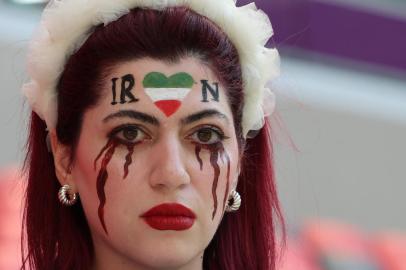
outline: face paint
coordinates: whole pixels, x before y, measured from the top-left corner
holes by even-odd
[[[126,161],[124,165],[124,175],[123,179],[125,179],[127,176],[129,171],[128,168],[131,165],[132,161],[132,153],[133,155],[135,145],[133,144],[128,144],[127,146],[128,152],[125,159],[126,159]]]
[[[202,102],[209,102],[208,97],[208,93],[209,91],[212,97],[212,99],[211,100],[219,102],[219,92],[218,83],[213,83],[215,87],[214,89],[210,84],[209,84],[207,80],[201,80],[202,86]]]
[[[116,97],[116,83],[118,79],[119,78],[113,78],[112,81],[112,88],[113,102],[112,100],[111,105],[115,105],[117,104]]]
[[[110,140],[108,142],[102,149],[94,161],[94,170],[96,170],[97,164],[97,162],[104,152],[109,148],[110,148],[113,142],[114,141]]]
[[[194,84],[194,80],[192,76],[185,72],[177,73],[169,77],[167,77],[163,74],[159,72],[151,72],[145,76],[143,82],[143,86],[147,95],[151,98],[154,103],[167,117],[169,117],[178,110],[181,105],[182,100],[187,96]]]
[[[220,174],[220,170],[219,166],[217,162],[218,161],[219,151],[216,149],[210,149],[210,162],[214,170],[214,178],[212,188],[212,192],[214,204],[214,207],[212,215],[212,218],[213,220],[217,210],[217,197],[216,193],[219,175]]]
[[[217,191],[218,180],[220,173],[220,168],[218,162],[219,156],[224,164],[224,159],[227,163],[227,178],[225,195],[223,201],[223,212],[227,201],[227,197],[229,189],[230,164],[230,160],[229,156],[225,150],[222,143],[218,143],[213,145],[197,144],[195,146],[195,153],[202,170],[203,163],[199,155],[201,148],[206,149],[210,151],[210,162],[214,170],[214,176],[212,188],[212,192],[214,207],[212,215],[213,220],[217,211],[218,204],[216,191]]]
[[[107,148],[107,150],[101,163],[101,166],[98,174],[96,187],[97,185],[97,193],[99,198],[100,204],[99,202],[98,213],[99,219],[106,234],[108,234],[105,223],[104,218],[104,206],[106,202],[105,190],[104,189],[106,182],[108,177],[107,166],[111,159],[114,153],[115,149],[118,143],[112,140],[109,140],[105,147],[102,150],[99,155],[100,156]],[[95,159],[95,163],[96,165],[96,161]]]
[[[135,80],[133,75],[132,74],[128,74],[126,75],[121,77],[121,85],[120,100],[120,104],[122,104],[127,103],[127,102],[126,98],[130,98],[129,99],[128,103],[135,102],[136,102],[140,99],[137,99],[131,92],[133,89],[135,84]],[[117,104],[116,97],[116,90],[117,82],[118,78],[113,78],[112,81],[112,92],[113,100],[110,104],[115,105]]]
[[[203,168],[203,162],[200,156],[201,147],[200,145],[196,145],[195,150],[195,154],[197,159],[199,163],[200,169],[201,171]]]
[[[125,158],[124,171],[124,175],[123,180],[127,177],[129,171],[129,167],[132,162],[132,155],[134,151],[135,145],[138,143],[127,143],[119,141],[113,138],[112,137],[102,149],[96,158],[94,162],[94,168],[96,171],[97,162],[100,157],[105,153],[105,154],[101,163],[101,166],[98,174],[96,186],[97,188],[97,193],[100,201],[98,209],[98,213],[99,219],[106,234],[108,234],[104,219],[104,207],[106,202],[106,198],[104,188],[108,177],[107,166],[111,159],[114,153],[116,147],[120,144],[124,145],[128,148],[128,152]]]

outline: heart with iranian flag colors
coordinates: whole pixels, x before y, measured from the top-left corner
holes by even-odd
[[[159,72],[152,72],[147,74],[144,78],[143,82],[143,86],[146,93],[152,100],[157,107],[168,117],[177,111],[181,105],[182,101],[187,95],[190,91],[193,86],[194,82],[193,77],[187,73],[183,72],[177,73],[168,77],[163,74]]]

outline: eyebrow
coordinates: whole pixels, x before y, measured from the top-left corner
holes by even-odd
[[[104,123],[116,118],[130,118],[142,121],[142,122],[154,125],[159,127],[160,123],[159,120],[155,117],[148,114],[133,110],[121,110],[109,115],[103,119]],[[200,120],[207,118],[215,117],[223,119],[229,124],[229,118],[224,114],[214,109],[207,109],[192,114],[188,116],[181,119],[180,121],[182,125],[187,125]]]
[[[109,115],[103,119],[104,124],[105,123],[115,118],[125,118],[125,117],[134,119],[142,121],[142,122],[158,126],[160,125],[159,120],[155,117],[138,111],[132,110],[121,110],[117,112]]]
[[[186,117],[181,119],[181,124],[184,125],[190,124],[194,122],[198,121],[205,118],[215,117],[224,119],[227,123],[228,125],[229,121],[229,120],[226,115],[214,109],[205,109],[207,110],[203,110],[190,115]]]

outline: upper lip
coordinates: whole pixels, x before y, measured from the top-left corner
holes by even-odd
[[[186,217],[195,218],[196,216],[192,210],[181,204],[175,203],[164,203],[159,205],[155,206],[147,211],[140,216],[142,217],[163,216],[182,216]]]

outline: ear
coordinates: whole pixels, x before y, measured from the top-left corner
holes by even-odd
[[[70,186],[72,192],[77,192],[75,184],[72,177],[71,170],[71,162],[70,158],[71,154],[71,149],[67,146],[60,143],[56,134],[56,130],[54,129],[49,132],[48,136],[50,136],[50,142],[54,160],[55,173],[59,182],[62,186],[66,184]]]

